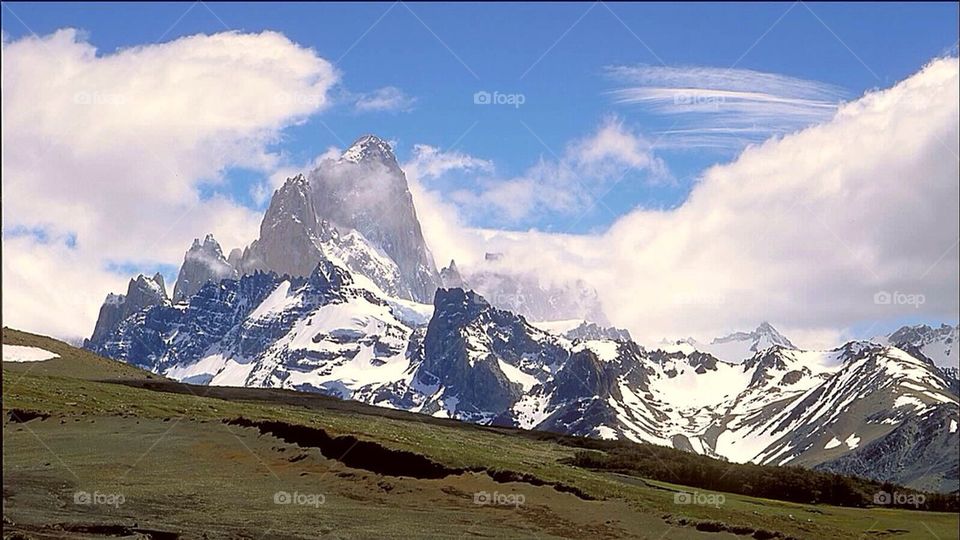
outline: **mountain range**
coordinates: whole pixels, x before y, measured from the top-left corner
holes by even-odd
[[[317,392],[376,405],[472,422],[603,438],[649,442],[741,463],[795,465],[854,474],[928,490],[958,490],[957,326],[907,326],[885,336],[824,351],[801,350],[768,323],[703,344],[691,338],[645,347],[633,341],[628,331],[610,327],[594,291],[586,284],[544,285],[533,275],[514,275],[501,254],[488,254],[483,264],[464,272],[454,261],[439,271],[426,244],[405,177],[388,143],[370,134],[359,139],[337,159],[327,159],[311,172],[288,179],[273,195],[255,241],[226,255],[212,234],[194,242],[186,253],[171,297],[160,275],[132,278],[124,295],[108,294],[86,348],[184,382],[205,385],[265,387]]]

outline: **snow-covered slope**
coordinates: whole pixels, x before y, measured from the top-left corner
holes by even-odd
[[[2,361],[7,362],[32,362],[43,361],[58,358],[58,354],[38,347],[2,344]]]
[[[410,364],[406,353],[419,311],[380,296],[380,291],[358,284],[346,269],[322,260],[308,279],[262,273],[205,285],[198,293],[180,305],[150,307],[122,324],[112,336],[95,347],[98,352],[121,358],[170,377],[195,384],[272,387],[321,392],[347,398],[368,385],[380,385],[400,379]]]
[[[736,363],[742,362],[752,357],[757,353],[775,346],[791,349],[796,349],[789,339],[779,332],[770,323],[764,322],[751,332],[735,332],[727,336],[716,338],[708,343],[702,343],[692,338],[671,341],[665,340],[655,346],[667,352],[683,352],[702,351],[727,362]]]
[[[960,367],[960,348],[957,343],[960,326],[952,326],[943,323],[940,327],[934,328],[924,325],[905,326],[886,336],[877,337],[873,341],[884,344],[889,344],[897,347],[928,358],[940,367],[955,368]]]

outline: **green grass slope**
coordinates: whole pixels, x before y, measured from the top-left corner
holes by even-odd
[[[3,364],[4,535],[39,538],[81,537],[178,538],[746,538],[957,538],[957,514],[884,508],[852,508],[787,502],[704,490],[645,478],[636,472],[585,468],[576,464],[578,445],[573,438],[482,427],[369,407],[318,396],[268,390],[207,388],[175,384],[40,336],[4,330],[4,342],[37,346],[59,353],[62,358],[32,364]]]

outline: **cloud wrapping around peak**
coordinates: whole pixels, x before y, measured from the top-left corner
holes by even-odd
[[[609,320],[647,343],[690,335],[705,339],[756,326],[760,320],[778,321],[783,332],[816,340],[799,346],[837,345],[844,329],[875,321],[896,320],[911,316],[956,321],[960,299],[958,244],[960,236],[960,170],[956,150],[960,142],[960,71],[956,57],[937,59],[907,80],[842,106],[830,121],[746,149],[733,162],[708,168],[681,207],[659,211],[637,209],[619,219],[606,233],[595,235],[564,235],[539,232],[460,231],[476,252],[501,251],[517,272],[534,272],[544,279],[560,282],[582,279],[597,288]]]
[[[225,169],[240,167],[268,173],[283,165],[282,156],[269,150],[285,127],[299,123],[330,105],[329,93],[340,77],[331,63],[275,32],[198,35],[106,53],[99,52],[76,31],[68,28],[46,36],[4,41],[2,69],[4,252],[3,303],[7,324],[68,337],[88,335],[105,292],[122,288],[127,278],[106,270],[117,264],[147,267],[179,263],[194,237],[212,231],[228,248],[246,244],[256,235],[259,214],[223,196],[201,197],[200,187],[221,183]],[[39,289],[64,298],[98,296],[95,302],[76,302],[70,314],[33,309]],[[74,237],[74,243],[39,243],[34,235],[8,237],[7,230],[40,230],[47,238]]]
[[[750,143],[760,142],[772,136],[786,134],[829,119],[846,97],[845,90],[832,85],[776,74],[736,68],[651,66],[615,66],[607,69],[608,77],[624,86],[609,93],[617,104],[631,106],[668,120],[672,127],[658,132],[660,144],[668,147],[740,149]]]

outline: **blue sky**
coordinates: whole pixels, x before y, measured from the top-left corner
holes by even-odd
[[[226,251],[255,239],[268,191],[333,147],[342,149],[361,134],[374,133],[392,142],[408,174],[425,234],[438,262],[480,260],[486,250],[537,255],[527,269],[595,283],[617,323],[661,337],[681,333],[707,337],[769,321],[812,334],[844,329],[865,336],[903,322],[956,320],[956,231],[942,223],[956,223],[957,52],[957,3],[776,3],[712,4],[530,3],[231,4],[199,3],[4,4],[4,240],[17,263],[4,262],[4,306],[22,314],[19,325],[71,336],[87,334],[106,291],[120,291],[131,274],[161,271],[171,285],[190,240],[214,231]],[[878,306],[872,298],[879,291],[925,294],[923,306]],[[82,316],[67,321],[35,308],[38,289],[49,291],[42,303]],[[523,101],[516,106],[475,104],[477,92]],[[323,98],[324,106],[275,101],[290,94]],[[490,235],[479,228],[573,234]],[[875,90],[873,96],[835,117],[836,108]],[[788,140],[768,140],[817,125]],[[644,311],[621,300],[642,297]],[[897,124],[878,141],[876,128]]]
[[[368,131],[396,142],[399,159],[409,159],[413,144],[428,144],[444,150],[456,150],[494,162],[498,176],[519,176],[539,159],[561,154],[566,144],[591,132],[606,116],[615,115],[634,131],[653,141],[674,122],[635,106],[616,103],[610,93],[620,85],[606,71],[612,66],[662,65],[749,69],[833,85],[847,97],[857,97],[870,88],[887,87],[913,73],[932,58],[951,49],[956,39],[957,4],[811,4],[793,3],[717,5],[689,4],[389,4],[11,4],[4,10],[2,26],[9,39],[71,27],[82,29],[101,55],[132,46],[231,29],[249,32],[274,29],[336,64],[342,75],[343,91],[360,95],[390,85],[416,101],[406,110],[361,113],[347,106],[336,106],[298,126],[288,128],[277,147],[302,164],[331,146],[341,147]],[[651,184],[628,175],[578,221],[545,213],[517,223],[502,223],[491,217],[479,217],[471,224],[579,232],[599,231],[630,209],[672,207],[682,202],[698,174],[709,165],[730,160],[739,148],[655,148],[674,181]],[[258,171],[229,170],[226,183],[204,189],[206,195],[219,192],[251,206],[250,186],[263,176]],[[480,107],[472,102],[475,91],[523,94],[523,106]],[[471,179],[445,178],[449,190]]]

